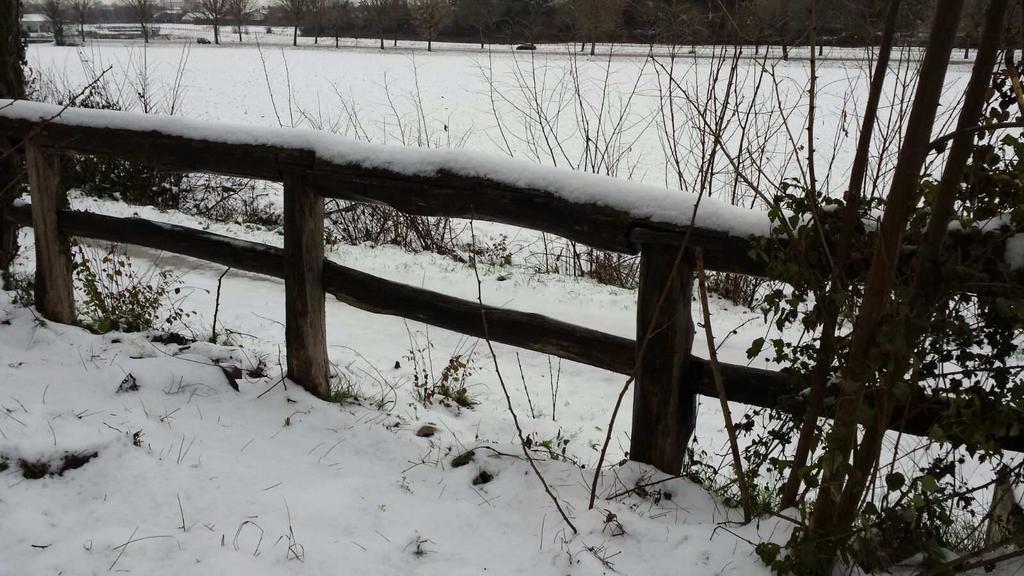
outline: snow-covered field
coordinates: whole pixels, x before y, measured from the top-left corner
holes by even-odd
[[[180,41],[150,44],[95,42],[76,48],[30,45],[28,60],[44,82],[70,94],[109,67],[105,81],[125,106],[141,108],[136,93],[147,92],[150,110],[192,117],[262,126],[310,127],[373,142],[423,147],[460,148],[522,158],[545,164],[599,172],[677,189],[681,185],[672,150],[682,157],[683,187],[692,191],[697,172],[696,135],[716,112],[697,108],[708,98],[707,87],[715,76],[719,85],[726,85],[720,59],[682,55],[674,61],[631,55],[618,58],[579,56],[567,48],[532,54],[507,51],[369,51],[352,48],[295,49],[279,46],[187,44]],[[756,148],[755,152],[734,152],[748,172],[761,176],[769,187],[804,170],[792,142],[804,137],[809,69],[807,61],[769,59],[765,71],[760,60],[740,61],[730,106],[735,114],[753,113],[753,121],[742,136],[733,115],[725,138],[729,147]],[[863,61],[838,59],[819,62],[816,133],[820,180],[830,189],[841,190],[850,161],[859,119],[856,112],[866,97],[867,64]],[[958,64],[951,67],[945,101],[951,106],[960,98],[970,66]],[[894,100],[903,95],[904,85],[894,81],[887,93],[882,122],[896,122]],[[720,157],[719,181],[731,183],[732,167]],[[914,64],[894,65],[893,76],[902,75]],[[667,104],[676,107],[674,116],[666,111]],[[759,168],[750,166],[756,152]]]
[[[496,344],[498,361],[523,428],[536,442],[568,440],[563,460],[544,459],[541,468],[581,532],[573,537],[519,454],[516,433],[486,347],[472,339],[394,318],[369,314],[329,299],[327,325],[331,359],[340,378],[361,392],[361,404],[341,406],[318,401],[295,386],[277,386],[284,338],[283,284],[276,280],[232,271],[224,279],[217,325],[230,333],[233,346],[156,344],[139,335],[92,335],[78,328],[42,322],[0,293],[0,451],[11,467],[0,475],[0,574],[96,574],[124,571],[137,574],[518,573],[555,574],[766,574],[748,541],[785,540],[788,523],[772,519],[739,528],[718,524],[741,516],[686,480],[666,482],[647,495],[600,499],[596,510],[587,511],[588,483],[623,376]],[[577,59],[552,47],[534,55],[447,49],[428,55],[418,50],[375,52],[359,45],[340,50],[197,46],[160,41],[144,51],[140,44],[95,43],[79,49],[32,45],[29,64],[46,80],[72,89],[110,65],[111,88],[129,96],[140,89],[140,70],[164,111],[182,70],[176,113],[195,119],[327,129],[380,143],[462,148],[568,166],[584,157],[574,113],[556,114],[577,69],[589,101],[598,103],[611,85],[610,107],[624,112],[620,176],[655,184],[672,183],[658,117],[658,76],[643,57]],[[635,292],[516,266],[480,269],[484,302],[530,311],[629,337],[635,332]],[[388,247],[339,246],[328,257],[379,276],[474,300],[478,294],[472,269],[449,258]],[[183,277],[188,328],[203,340],[210,334],[220,267],[190,259],[132,248],[137,265],[170,267]],[[862,99],[864,70],[861,62],[829,60],[821,66],[821,142],[829,143],[857,120],[841,103]],[[455,354],[469,359],[473,410],[425,405],[417,399],[413,379],[417,352],[435,375]],[[720,358],[744,364],[749,343],[767,331],[759,315],[716,299],[712,303]],[[195,226],[270,244],[282,242],[275,231],[201,221],[189,216],[74,196],[75,208]],[[541,106],[561,123],[553,132],[565,151],[546,158],[517,114],[528,99],[527,84],[546,97]],[[67,452],[98,454],[80,468],[37,480],[24,479],[17,460],[59,462]],[[713,459],[725,459],[718,402],[702,402],[697,437]],[[631,463],[604,474],[600,495],[608,496],[659,476]],[[507,234],[515,250],[534,243],[534,235],[503,226],[477,223],[478,241],[488,244]],[[778,66],[783,91],[798,100],[807,80],[806,61]],[[620,414],[608,462],[621,460],[628,447],[629,409]],[[682,76],[698,87],[712,72],[704,58],[680,63]],[[233,391],[220,365],[250,369],[263,358],[266,374],[247,374]],[[31,271],[31,233],[24,231],[19,271]],[[797,169],[794,159],[780,155],[772,164],[780,172]],[[452,458],[477,447],[472,463],[453,468]],[[952,68],[950,99],[969,68]],[[139,384],[137,391],[116,392],[129,373]],[[699,329],[693,350],[702,356],[708,347]],[[431,438],[415,434],[425,423],[438,428]],[[802,112],[794,111],[790,120],[798,132]],[[844,150],[834,166],[841,181]],[[486,470],[492,481],[472,484]]]

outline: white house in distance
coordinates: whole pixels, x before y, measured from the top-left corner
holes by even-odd
[[[48,18],[42,14],[31,13],[22,15],[20,23],[20,28],[23,34],[52,33],[52,26]]]

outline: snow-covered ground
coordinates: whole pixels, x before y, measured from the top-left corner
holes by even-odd
[[[703,573],[764,574],[746,543],[723,531],[708,539],[716,523],[736,517],[702,490],[682,479],[659,485],[661,498],[632,496],[599,502],[599,509],[586,511],[586,474],[571,463],[543,462],[540,467],[571,513],[581,533],[573,538],[509,438],[481,431],[482,415],[406,406],[392,414],[357,405],[342,407],[316,400],[295,386],[270,388],[279,375],[241,379],[236,393],[217,364],[251,367],[251,352],[202,344],[183,347],[151,343],[140,335],[94,336],[78,328],[38,322],[29,310],[13,306],[0,294],[0,376],[3,386],[0,450],[12,467],[1,475],[0,574],[326,574],[338,572],[364,574],[589,574],[610,573],[598,556],[624,574],[665,574],[684,564]],[[59,463],[68,454],[96,454],[83,467],[40,479],[23,479],[19,461]],[[646,472],[631,464],[607,476],[604,493],[632,487]],[[737,530],[750,539],[785,533],[771,521]],[[474,460],[455,469],[451,459],[476,447]],[[433,437],[418,437],[416,431],[429,422],[439,429]],[[138,385],[138,391],[116,392],[129,374]],[[494,478],[486,484],[473,483],[484,471]],[[399,401],[412,403],[406,390],[399,390]]]
[[[294,386],[273,386],[280,378],[284,311],[281,281],[231,271],[224,279],[217,326],[230,335],[232,346],[157,344],[140,335],[92,335],[78,328],[47,323],[0,293],[0,452],[11,467],[0,475],[0,574],[96,574],[119,571],[143,574],[413,573],[662,574],[766,574],[748,541],[784,541],[790,528],[784,520],[766,520],[744,527],[720,524],[738,516],[697,486],[681,479],[659,485],[647,495],[599,499],[597,510],[587,511],[587,487],[617,394],[625,381],[618,375],[497,344],[495,352],[524,432],[537,441],[568,439],[564,460],[542,459],[541,469],[581,532],[573,538],[518,451],[516,432],[486,347],[474,339],[327,301],[330,358],[340,379],[361,392],[362,402],[343,406],[318,401]],[[131,95],[144,69],[155,92],[166,98],[183,57],[182,94],[176,112],[195,119],[330,129],[376,142],[456,147],[554,162],[498,128],[502,113],[515,128],[514,110],[527,96],[517,87],[535,72],[553,104],[567,85],[572,56],[553,48],[534,55],[447,49],[431,55],[361,48],[302,50],[213,47],[160,42],[143,51],[140,44],[101,43],[77,49],[32,45],[29,63],[45,76],[71,89],[110,65],[113,88]],[[635,333],[636,293],[566,276],[536,273],[519,262],[513,267],[480,268],[484,302],[539,313],[624,336]],[[599,102],[606,72],[617,91],[640,85],[628,116],[633,135],[623,139],[633,179],[664,185],[667,160],[656,120],[658,79],[640,57],[580,59],[584,90]],[[390,247],[335,246],[328,257],[362,271],[469,299],[478,296],[472,269],[449,258]],[[167,267],[182,275],[189,330],[202,340],[211,332],[220,267],[191,259],[131,248],[137,265]],[[838,105],[863,93],[863,63],[833,60],[822,65],[822,143],[857,119]],[[456,355],[469,360],[473,410],[420,403],[413,382],[417,356],[435,376]],[[758,315],[715,299],[712,312],[722,361],[744,363],[750,342],[768,331]],[[199,227],[279,246],[280,234],[259,228],[211,223],[188,216],[75,196],[74,207]],[[700,407],[698,443],[717,463],[726,461],[718,402],[704,401]],[[59,463],[67,452],[97,454],[80,468],[36,480],[24,479],[18,461]],[[600,494],[606,497],[659,476],[631,463],[605,473]],[[478,242],[489,244],[507,235],[515,251],[536,241],[528,232],[477,222]],[[795,61],[776,68],[785,89],[797,99],[807,80],[806,64]],[[608,462],[620,461],[628,447],[629,409],[620,413]],[[265,375],[249,372],[233,391],[220,365],[251,369],[263,360]],[[698,84],[712,72],[702,59],[686,64],[686,77]],[[32,270],[31,231],[22,231],[21,273]],[[569,118],[562,136],[569,158],[578,158]],[[453,468],[452,458],[476,447],[473,463]],[[493,109],[490,77],[508,98]],[[137,391],[116,392],[129,373],[139,384]],[[703,356],[708,344],[698,329],[694,351]],[[953,67],[950,94],[967,72]],[[795,169],[792,158],[779,156],[776,169]],[[438,429],[430,438],[415,435],[428,422]],[[483,470],[495,478],[474,486]]]
[[[212,573],[325,573],[343,566],[356,573],[611,573],[596,557],[607,558],[620,574],[669,573],[685,562],[705,573],[764,574],[748,543],[714,526],[737,515],[687,480],[664,483],[653,496],[599,500],[597,511],[585,510],[590,472],[622,377],[566,362],[550,367],[546,356],[497,346],[498,357],[525,432],[538,441],[568,438],[567,457],[585,466],[543,458],[541,468],[582,532],[573,538],[518,452],[515,433],[485,348],[461,336],[327,302],[330,354],[338,372],[365,395],[361,405],[340,406],[319,401],[294,386],[271,388],[280,377],[279,356],[283,338],[283,287],[278,280],[231,272],[222,287],[219,327],[230,331],[238,347],[156,345],[141,335],[92,335],[78,328],[37,321],[34,315],[0,295],[0,379],[3,383],[0,450],[12,467],[0,476],[0,541],[5,542],[0,573],[103,573],[109,568],[145,574]],[[576,279],[489,268],[482,273],[485,301],[543,313],[628,336],[634,328],[634,294]],[[470,268],[445,258],[383,247],[338,247],[331,258],[388,278],[475,298]],[[435,374],[455,352],[471,357],[470,391],[478,405],[470,410],[424,405],[416,399],[409,350],[428,346]],[[193,329],[208,336],[219,269],[194,260],[133,250],[137,265],[158,262],[182,272]],[[99,454],[81,468],[40,480],[23,480],[17,460],[59,462],[67,452]],[[76,197],[74,207],[194,225],[204,224],[181,215]],[[634,464],[606,473],[601,493],[606,496],[659,476]],[[251,369],[259,357],[267,360],[267,376],[242,378],[235,393],[218,364]],[[771,521],[737,530],[745,539],[785,537],[786,528]],[[212,229],[279,245],[278,234],[210,223]],[[723,346],[724,357],[736,361],[753,335],[749,325]],[[701,407],[711,444],[721,445],[717,411],[710,402]],[[753,314],[716,304],[723,326],[741,323]],[[622,459],[630,417],[625,410],[610,461]],[[453,469],[452,458],[479,446],[472,464]],[[139,391],[116,392],[128,373],[138,382]],[[428,422],[439,430],[431,439],[415,435]],[[488,484],[472,485],[483,470],[495,477]],[[480,226],[481,242],[499,231]],[[133,446],[133,434],[142,430],[141,446]],[[609,511],[618,519],[605,526]]]

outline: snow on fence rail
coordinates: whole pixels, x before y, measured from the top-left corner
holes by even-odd
[[[35,228],[37,307],[46,318],[67,323],[75,320],[68,235],[140,245],[285,279],[287,368],[289,377],[323,399],[329,392],[324,305],[326,292],[363,310],[405,317],[455,331],[635,376],[630,457],[676,474],[680,470],[684,448],[696,424],[696,394],[717,396],[706,361],[691,355],[693,267],[692,250],[701,250],[709,269],[763,275],[764,267],[748,256],[750,236],[769,232],[765,215],[704,200],[694,219],[694,199],[688,195],[625,182],[465,154],[367,145],[313,132],[240,127],[126,113],[68,109],[30,102],[0,102],[0,135],[24,146],[33,203],[6,209],[9,222]],[[383,203],[413,214],[486,219],[545,231],[600,248],[641,255],[637,335],[648,342],[639,355],[636,341],[523,312],[493,307],[378,278],[324,259],[323,197]],[[60,210],[59,164],[62,153],[112,156],[185,172],[209,172],[284,182],[284,249],[152,221]],[[722,368],[729,401],[798,412],[803,404],[797,375],[724,364]],[[896,409],[889,428],[923,436],[950,411],[948,399],[921,396]],[[1024,451],[1024,432],[1002,438],[1003,448]],[[680,254],[681,240],[688,231],[687,254]],[[956,442],[955,423],[942,422]]]

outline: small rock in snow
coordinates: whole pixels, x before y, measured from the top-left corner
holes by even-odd
[[[122,393],[138,391],[140,387],[136,379],[132,373],[128,373],[120,383],[116,391],[118,393]]]

